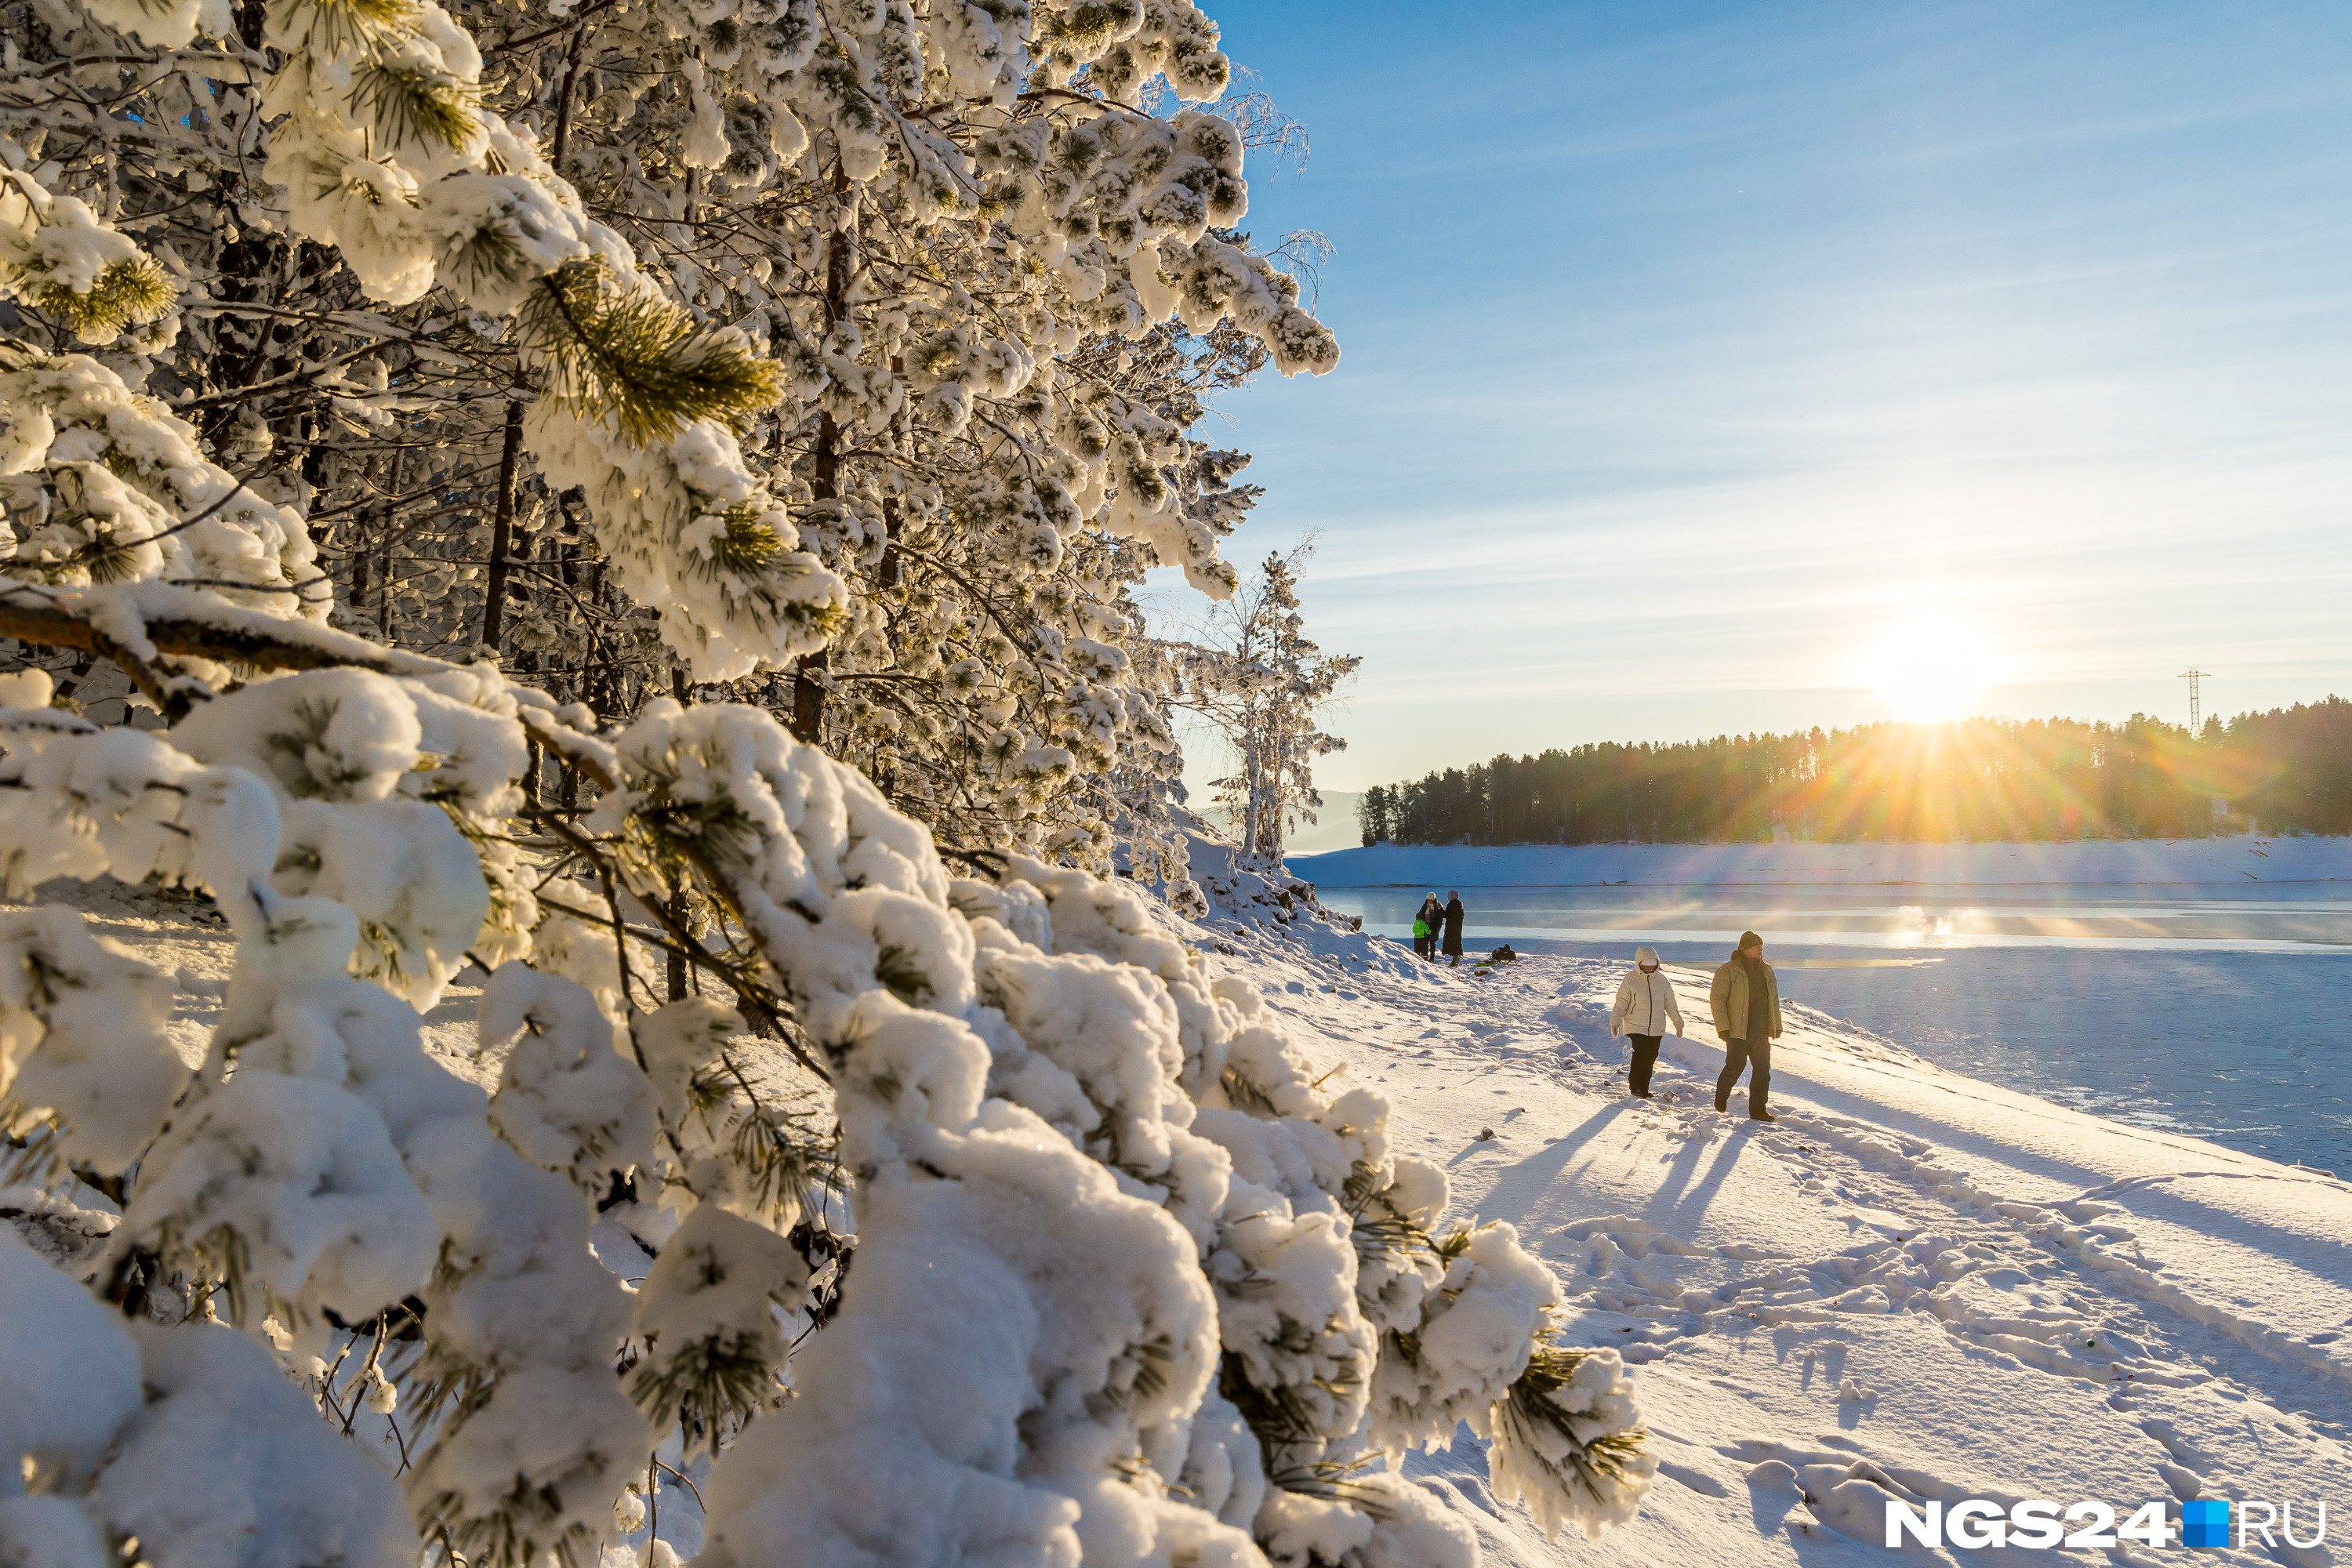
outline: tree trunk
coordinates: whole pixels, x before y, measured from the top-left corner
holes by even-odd
[[[800,657],[796,667],[793,689],[793,712],[789,725],[794,737],[808,744],[821,743],[826,689],[822,680],[829,663],[829,656],[824,649]]]
[[[878,585],[885,588],[896,586],[901,581],[902,566],[899,547],[902,521],[896,498],[886,498],[883,503],[887,542],[877,573]]]
[[[821,744],[827,689],[823,679],[830,662],[825,649],[802,656],[795,668],[790,730],[803,743]],[[813,463],[811,491],[814,501],[827,502],[838,500],[841,428],[830,411],[821,414]],[[845,308],[850,263],[848,232],[837,226],[828,239],[824,303],[828,331],[838,321]],[[849,182],[837,164],[834,185],[836,196],[848,193]]]
[[[684,1000],[688,994],[688,965],[686,956],[673,946],[666,953],[667,999],[673,1002]],[[667,902],[667,911],[673,921],[683,926],[687,912],[686,900],[683,892],[672,893]]]
[[[383,553],[379,564],[377,619],[380,641],[390,642],[390,592],[392,573],[391,541],[394,536],[406,465],[406,452],[404,447],[393,458],[389,501],[383,508],[378,521],[380,527],[371,530],[362,548],[373,552],[381,542]],[[355,598],[354,611],[361,608]]]
[[[549,164],[551,171],[561,176],[566,152],[585,25],[583,21],[574,26],[568,50],[565,72],[560,93],[552,137]]]
[[[674,1002],[685,999],[688,993],[688,973],[686,956],[673,947],[666,952],[667,999]],[[683,928],[688,912],[687,897],[682,886],[670,894],[667,901],[667,911],[674,928]],[[673,665],[671,672],[672,694],[682,706],[691,702],[691,684],[683,665]]]
[[[352,583],[348,605],[353,623],[363,614],[372,562],[368,530],[362,525],[351,530]]]
[[[519,401],[509,401],[507,411],[487,579],[480,640],[495,658],[499,656],[509,584],[509,559],[511,548],[516,482],[522,435],[523,405]]]
[[[1255,723],[1255,716],[1245,708],[1243,752],[1244,791],[1244,823],[1242,841],[1245,855],[1255,856],[1258,849],[1257,839],[1261,794],[1261,783],[1258,771],[1256,737],[1249,727]]]

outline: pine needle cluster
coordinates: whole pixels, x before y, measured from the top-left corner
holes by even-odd
[[[781,367],[757,354],[737,332],[703,328],[688,311],[646,288],[625,289],[601,258],[572,263],[542,278],[521,313],[522,325],[547,369],[550,391],[591,416],[611,416],[625,438],[641,446],[667,440],[694,421],[711,418],[737,426],[782,397]]]
[[[814,1093],[790,1098],[772,1093],[727,1052],[698,1072],[690,1082],[689,1094],[694,1112],[722,1126],[724,1145],[744,1194],[759,1215],[773,1219],[813,1210],[839,1182],[839,1134],[837,1125],[828,1125],[826,1102]]]
[[[748,574],[769,563],[782,548],[782,534],[768,521],[769,509],[747,503],[730,507],[720,514],[722,528],[712,545],[713,565],[737,575]]]
[[[1578,1435],[1576,1418],[1552,1397],[1569,1385],[1590,1352],[1539,1340],[1525,1371],[1494,1409],[1496,1426],[1512,1427],[1521,1451],[1535,1458],[1559,1493],[1574,1501],[1574,1514],[1606,1517],[1620,1494],[1646,1484],[1646,1469],[1641,1463],[1648,1433],[1638,1426],[1600,1434],[1588,1439]],[[1537,1440],[1537,1435],[1547,1428],[1566,1442],[1549,1444]]]
[[[78,290],[58,280],[46,283],[36,289],[31,301],[41,313],[69,328],[75,335],[87,341],[108,341],[126,327],[156,320],[171,308],[177,295],[160,265],[144,255],[114,262],[103,269],[86,290]]]
[[[1285,1384],[1262,1388],[1249,1377],[1246,1361],[1238,1352],[1227,1352],[1221,1357],[1218,1386],[1220,1394],[1233,1405],[1269,1455],[1287,1455],[1298,1449],[1318,1447],[1321,1434],[1314,1407],[1306,1389]]]
[[[298,37],[305,46],[325,58],[356,51],[373,54],[387,43],[413,32],[418,10],[413,0],[294,0],[288,12],[299,24]]]
[[[659,1431],[681,1426],[688,1452],[705,1448],[716,1453],[722,1436],[748,1423],[779,1392],[767,1351],[755,1334],[724,1330],[682,1348],[675,1355],[641,1364],[631,1382],[630,1395]]]
[[[478,89],[446,72],[407,63],[393,64],[379,60],[362,67],[355,74],[351,100],[353,109],[369,114],[394,145],[411,143],[452,148],[461,145],[481,131]]]
[[[465,1499],[446,1490],[420,1500],[418,1512],[426,1533],[442,1546],[449,1560],[468,1568],[530,1568],[533,1564],[551,1561],[561,1568],[593,1568],[603,1545],[594,1534],[576,1524],[546,1540],[541,1537],[557,1514],[552,1489],[535,1485],[519,1472],[513,1487],[495,1510],[478,1517],[467,1513]]]
[[[1392,1255],[1402,1259],[1440,1252],[1439,1244],[1428,1229],[1391,1202],[1387,1188],[1373,1185],[1381,1173],[1359,1162],[1343,1187],[1342,1199],[1351,1223],[1350,1237],[1360,1262],[1367,1265]],[[1457,1235],[1466,1239],[1466,1229]]]

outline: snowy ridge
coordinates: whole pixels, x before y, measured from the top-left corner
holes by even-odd
[[[1549,1262],[1571,1303],[1570,1341],[1622,1347],[1660,1461],[1660,1484],[1632,1523],[1600,1544],[1547,1542],[1485,1488],[1474,1443],[1407,1461],[1406,1472],[1447,1499],[1480,1534],[1488,1563],[1881,1563],[1885,1500],[2095,1499],[2130,1509],[2205,1496],[2292,1500],[2307,1532],[2312,1501],[2352,1504],[2352,1184],[2170,1133],[2120,1125],[1935,1068],[1900,1045],[1794,1005],[1774,1062],[1775,1127],[1748,1121],[1744,1084],[1723,1118],[1709,1104],[1722,1051],[1707,1038],[1667,1039],[1651,1104],[1623,1094],[1624,1045],[1606,1033],[1616,965],[1572,958],[1533,958],[1481,978],[1416,963],[1398,943],[1223,910],[1208,923],[1321,1069],[1391,1097],[1397,1145],[1446,1167],[1458,1218],[1507,1219]],[[2213,1553],[2222,1562],[2318,1565],[2333,1558],[2285,1546]],[[1705,970],[1671,969],[1687,1018],[1706,1017]],[[2127,1544],[2107,1553],[2117,1563],[2157,1560]],[[1916,1562],[1986,1557],[1914,1549]]]
[[[1323,886],[1566,886],[1626,882],[1635,885],[1941,884],[1961,885],[2231,882],[2242,880],[2352,880],[2352,838],[2231,837],[2178,840],[2085,840],[2057,842],[1512,846],[1376,846],[1288,858],[1293,871]]]

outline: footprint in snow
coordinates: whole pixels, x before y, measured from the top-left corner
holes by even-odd
[[[1691,1467],[1661,1460],[1658,1465],[1658,1473],[1693,1491],[1707,1497],[1719,1499],[1728,1495],[1728,1489],[1714,1478]]]

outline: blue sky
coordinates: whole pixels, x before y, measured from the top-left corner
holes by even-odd
[[[2206,708],[2229,712],[2352,689],[2352,10],[2336,4],[1348,5],[1221,0],[1225,48],[1313,137],[1304,168],[1253,170],[1250,227],[1261,243],[1304,226],[1332,239],[1318,309],[1344,348],[1335,374],[1252,387],[1222,411],[1269,495],[1226,552],[1244,564],[1319,531],[1307,586],[1309,620],[1325,647],[1366,658],[1338,727],[1351,742],[1318,776],[1345,789],[1544,746],[1851,723],[1898,714],[1921,688],[1957,688],[1969,711],[2118,718],[2138,709],[2185,717],[2184,668],[2207,668]]]

